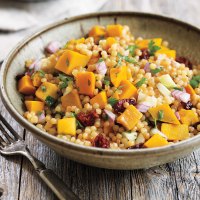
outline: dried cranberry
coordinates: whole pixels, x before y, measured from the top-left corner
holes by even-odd
[[[188,59],[184,57],[176,57],[176,60],[177,62],[185,64],[188,68],[192,69],[193,66],[189,59]]]
[[[146,49],[141,49],[142,53],[142,55],[138,58],[143,59],[149,59],[150,55],[149,50],[145,48]]]
[[[127,102],[132,105],[136,105],[136,100],[134,99],[121,99],[123,100],[119,100],[116,104],[114,104],[113,108],[115,112],[120,113],[124,111],[125,109],[126,108],[122,105],[126,102]]]
[[[110,147],[110,143],[108,139],[107,139],[101,134],[100,134],[96,136],[93,142],[93,146],[103,148],[109,148]]]
[[[191,102],[189,101],[186,103],[182,102],[182,106],[187,110],[191,110],[193,106]]]
[[[128,149],[138,149],[143,147],[143,143],[138,144],[134,145],[135,146],[128,147]]]
[[[94,111],[92,111],[88,113],[81,112],[78,114],[77,115],[77,119],[79,120],[82,125],[86,126],[90,126],[94,125],[95,121],[95,119],[99,117],[99,115]]]

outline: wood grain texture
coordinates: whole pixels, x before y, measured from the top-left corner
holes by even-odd
[[[4,157],[0,156],[0,199],[13,200],[18,198],[18,196],[20,189],[20,185],[21,167],[22,158],[21,156],[15,157]],[[0,111],[7,120],[16,131],[22,136],[23,136],[23,128],[16,123],[7,112],[3,106],[1,100],[0,103]]]

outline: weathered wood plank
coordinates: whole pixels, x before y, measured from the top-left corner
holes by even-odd
[[[18,199],[19,187],[20,178],[21,166],[22,158],[21,156],[11,157],[4,157],[0,156],[0,199],[5,200],[13,200]],[[21,136],[23,136],[23,128],[17,124],[7,112],[3,106],[1,100],[0,102],[0,111],[3,115],[19,134],[20,133]]]

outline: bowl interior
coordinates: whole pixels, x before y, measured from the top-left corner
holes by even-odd
[[[146,38],[160,37],[165,40],[169,41],[170,47],[176,49],[179,55],[188,57],[195,63],[200,63],[200,50],[199,52],[200,41],[199,32],[194,28],[173,20],[151,15],[127,13],[113,13],[115,14],[109,13],[111,14],[93,15],[88,15],[84,17],[73,18],[70,20],[64,20],[51,26],[48,28],[32,36],[29,40],[25,40],[19,47],[15,49],[10,60],[8,62],[9,67],[4,75],[5,87],[8,97],[13,107],[21,114],[22,114],[24,110],[23,103],[21,99],[22,97],[17,91],[16,86],[16,82],[15,78],[17,74],[23,73],[25,60],[32,58],[39,58],[44,57],[43,50],[47,43],[54,40],[58,40],[64,45],[69,39],[82,37],[82,36],[86,35],[92,26],[98,24],[105,25],[109,24],[118,23],[129,26],[131,31],[134,35],[136,37],[140,36]]]

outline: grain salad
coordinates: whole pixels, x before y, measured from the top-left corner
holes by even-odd
[[[57,41],[50,42],[44,49],[45,56],[41,58],[28,59],[25,63],[25,73],[17,76],[18,86],[18,90],[23,96],[23,100],[26,110],[23,116],[30,122],[40,129],[61,139],[81,145],[104,148],[119,149],[151,148],[164,146],[179,142],[194,136],[200,134],[200,125],[199,121],[200,115],[200,65],[196,65],[187,58],[179,56],[176,51],[170,48],[170,44],[162,38],[145,38],[139,37],[135,38],[130,31],[129,27],[125,25],[115,24],[104,27],[99,25],[93,26],[85,38],[71,39],[63,46]]]

